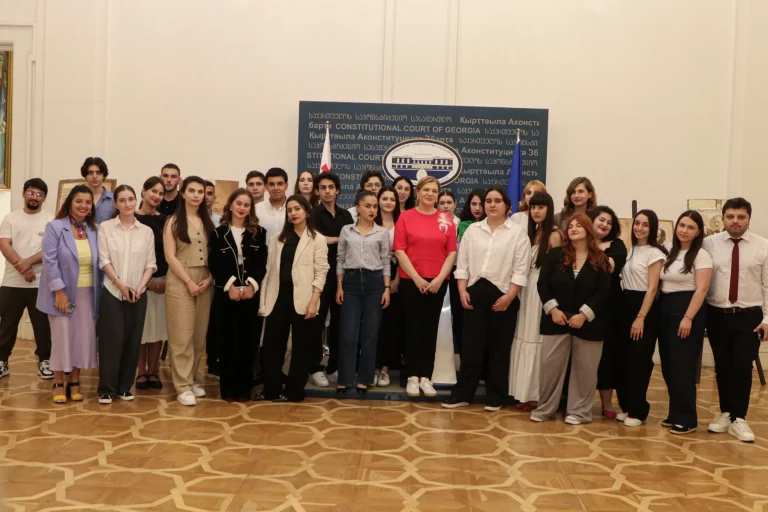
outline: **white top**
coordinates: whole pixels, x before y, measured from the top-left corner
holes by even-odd
[[[469,287],[482,277],[496,285],[502,292],[506,293],[511,282],[523,287],[528,284],[528,275],[531,263],[531,249],[530,242],[525,232],[509,218],[492,233],[486,219],[469,226],[464,233],[459,251],[457,267],[455,274],[456,279],[466,279]]]
[[[528,220],[529,218],[527,212],[516,212],[511,216],[511,220],[520,226],[523,230],[527,232],[528,226]]]
[[[237,257],[238,265],[243,265],[242,241],[245,228],[240,228],[230,225],[230,229],[234,237],[235,243],[237,250]]]
[[[453,217],[453,222],[455,226],[458,235],[458,230],[459,224],[461,221],[459,217],[455,215]]]
[[[695,259],[691,272],[683,275],[684,260],[687,250],[680,250],[676,260],[672,263],[667,272],[662,268],[661,277],[661,289],[662,293],[667,293],[683,291],[696,291],[695,278],[695,271],[698,270],[712,268],[712,259],[710,255],[703,247],[699,251]]]
[[[0,238],[10,239],[12,247],[21,258],[28,258],[40,252],[43,237],[47,223],[55,218],[52,214],[41,209],[35,214],[29,214],[22,210],[16,210],[5,216],[0,227]],[[31,266],[36,278],[33,282],[27,282],[21,274],[17,272],[11,262],[6,261],[5,272],[1,286],[23,288],[39,288],[39,280],[42,269],[42,263]]]
[[[356,223],[358,219],[359,216],[357,211],[356,206],[353,206],[347,209],[347,210],[352,216],[354,222]]]
[[[266,236],[268,247],[274,235],[279,235],[283,228],[285,223],[286,213],[286,204],[287,200],[278,208],[273,207],[269,200],[264,200],[256,205],[255,210],[260,225],[267,230]]]
[[[624,290],[639,291],[644,292],[648,290],[648,285],[649,267],[659,261],[665,261],[667,256],[659,249],[652,246],[646,245],[644,246],[633,246],[630,250],[625,265],[622,270],[621,277]]]
[[[211,215],[211,219],[214,225],[214,227],[218,227],[221,223],[221,217],[218,213],[212,212]]]
[[[125,228],[118,217],[101,222],[98,231],[99,269],[103,269],[108,264],[112,264],[118,278],[127,285],[136,288],[139,284],[146,268],[157,269],[155,256],[154,237],[152,229],[135,219],[131,228]],[[107,277],[104,281],[104,288],[118,299],[123,301],[123,297],[118,288]]]
[[[763,308],[763,323],[768,323],[768,240],[754,233],[748,231],[741,238],[739,245],[739,275],[738,300],[734,303],[729,302],[730,279],[732,254],[734,244],[727,232],[723,232],[705,238],[703,245],[712,256],[713,262],[713,273],[707,298],[707,303],[713,306],[722,308],[735,307],[745,308],[758,306]]]

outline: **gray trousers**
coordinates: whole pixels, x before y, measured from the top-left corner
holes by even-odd
[[[570,334],[562,335],[544,335],[541,348],[538,407],[532,412],[532,416],[544,420],[552,419],[558,409],[570,355],[571,367],[568,388],[566,415],[574,416],[583,422],[592,422],[592,407],[594,400],[597,382],[597,371],[601,357],[603,341],[586,341]]]
[[[105,288],[102,293],[96,330],[98,338],[99,358],[99,375],[98,394],[114,397],[131,390],[136,374],[147,304],[147,295],[143,294],[137,303],[131,303],[117,299]]]

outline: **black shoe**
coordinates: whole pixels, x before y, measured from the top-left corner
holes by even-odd
[[[135,397],[134,394],[129,391],[127,391],[118,395],[118,399],[125,401],[133,401]]]
[[[257,393],[257,394],[253,396],[252,400],[255,401],[266,401],[266,399],[263,393]]]
[[[667,428],[669,428],[673,426],[674,425],[670,420],[668,417],[661,422],[662,427]]]
[[[272,402],[279,403],[283,403],[291,401],[286,397],[283,395],[279,395],[278,397],[272,400]]]
[[[153,389],[162,389],[163,385],[159,378],[160,377],[156,374],[149,374],[148,376],[147,374],[148,382],[148,386]],[[157,379],[158,380],[152,380],[153,377]]]
[[[471,404],[468,402],[458,401],[455,397],[451,396],[446,401],[442,403],[442,407],[447,409],[451,409],[465,407],[467,407]]]
[[[104,394],[99,397],[98,402],[100,404],[107,405],[112,403],[112,398],[110,395]]]
[[[348,387],[337,387],[336,390],[337,395],[342,395],[346,393],[349,389]]]
[[[139,375],[137,378],[135,386],[137,390],[144,390],[149,389],[150,385],[148,380],[140,381],[137,379],[144,377],[142,378],[148,379],[148,375]]]
[[[675,424],[671,428],[669,433],[679,435],[684,435],[692,433],[698,429],[695,427],[687,427],[680,425]]]
[[[357,387],[356,390],[357,393],[359,398],[365,398],[368,389],[367,388]]]

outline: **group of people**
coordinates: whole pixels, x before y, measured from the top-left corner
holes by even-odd
[[[666,246],[659,243],[659,221],[653,210],[640,210],[634,217],[629,249],[620,238],[618,217],[610,207],[598,205],[595,188],[587,177],[573,179],[558,210],[542,182],[528,182],[516,214],[504,187],[472,190],[459,217],[456,197],[431,176],[414,183],[402,176],[388,186],[381,172],[364,172],[353,208],[343,210],[336,202],[341,186],[336,174],[302,171],[289,197],[287,172],[279,168],[247,173],[245,186],[229,195],[220,217],[211,210],[217,196],[213,183],[192,175],[182,179],[177,165],[168,164],[145,182],[139,195],[127,184],[110,191],[102,185],[109,171],[101,158],[87,158],[80,171],[87,184],[74,186],[54,217],[41,209],[49,190],[39,177],[24,184],[24,208],[7,215],[0,227],[0,249],[8,262],[0,295],[0,378],[9,374],[8,360],[22,313],[27,308],[34,330],[41,379],[53,379],[53,401],[81,401],[79,370],[99,367],[99,403],[134,399],[133,389],[162,388],[158,373],[162,342],[167,341],[173,384],[181,404],[190,406],[206,394],[197,371],[206,352],[209,373],[219,377],[221,398],[229,402],[250,400],[301,401],[308,378],[321,387],[335,380],[337,393],[364,396],[369,386],[389,386],[391,369],[398,369],[408,396],[437,396],[432,381],[439,321],[446,292],[450,294],[455,350],[462,355],[458,380],[443,408],[469,406],[481,381],[485,381],[487,411],[497,411],[511,398],[535,422],[552,419],[564,400],[566,424],[590,423],[595,390],[599,390],[604,417],[619,419],[628,427],[642,426],[650,411],[647,395],[657,338],[670,401],[665,425],[675,435],[697,430],[696,384],[705,328],[714,352],[721,413],[708,427],[711,432],[728,432],[744,442],[755,438],[746,421],[754,360],[768,332],[768,241],[749,230],[752,206],[743,198],[728,199],[723,208],[724,232],[707,237],[700,213],[683,211]],[[255,369],[263,381],[263,392],[252,396]],[[289,337],[292,357],[284,372]],[[323,367],[324,333],[329,358]],[[621,413],[612,408],[615,389]]]

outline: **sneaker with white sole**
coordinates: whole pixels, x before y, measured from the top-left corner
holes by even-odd
[[[579,425],[583,423],[576,417],[572,415],[567,415],[564,420],[566,424],[573,425]]]
[[[54,378],[53,371],[50,370],[50,365],[49,360],[44,360],[39,363],[38,368],[38,374],[41,379],[45,380],[49,380]]]
[[[642,425],[643,421],[636,418],[635,418],[628,416],[624,421],[624,425],[628,427],[638,427]]]
[[[413,376],[408,378],[406,388],[406,392],[407,396],[412,397],[416,397],[420,396],[419,380],[418,377]]]
[[[106,405],[111,404],[113,400],[111,396],[109,395],[101,395],[98,400],[98,403]]]
[[[390,377],[388,373],[384,372],[380,372],[379,375],[377,383],[378,388],[379,387],[388,387],[390,384]]]
[[[9,375],[10,374],[8,362],[0,361],[0,378],[2,378]]]
[[[201,398],[206,397],[207,393],[204,388],[203,388],[197,384],[193,384],[192,392],[196,398]]]
[[[723,433],[728,432],[731,425],[730,413],[724,411],[721,415],[716,418],[710,423],[708,427],[708,431],[712,433]]]
[[[321,387],[329,387],[329,382],[324,371],[319,371],[314,373],[310,377],[310,382],[315,385]]]
[[[427,397],[436,397],[437,393],[429,379],[425,377],[421,377],[419,384],[419,387],[423,393]]]
[[[373,381],[370,385],[372,387],[373,387],[377,386],[380,374],[380,372],[376,370]]]
[[[186,406],[194,406],[197,404],[195,394],[191,391],[186,391],[178,395],[177,399],[180,404]]]
[[[543,422],[546,421],[542,418],[537,416],[531,415],[530,418],[531,421],[536,422]]]
[[[338,369],[337,371],[330,373],[331,374],[325,373],[325,375],[326,377],[329,382],[338,382]]]
[[[624,412],[617,413],[617,414],[615,418],[616,420],[621,422],[625,421],[628,416],[629,416],[628,413]]]
[[[448,409],[452,409],[465,407],[469,407],[471,403],[467,402],[460,401],[453,397],[449,397],[446,401],[442,403],[442,407]]]
[[[135,397],[133,393],[129,391],[122,393],[117,397],[121,400],[126,401],[132,401],[136,398]]]
[[[498,404],[488,404],[484,406],[484,410],[487,412],[496,412],[502,409],[502,405]]]
[[[742,418],[736,418],[731,424],[728,429],[728,433],[743,442],[755,442],[755,437],[753,432],[746,421]]]

